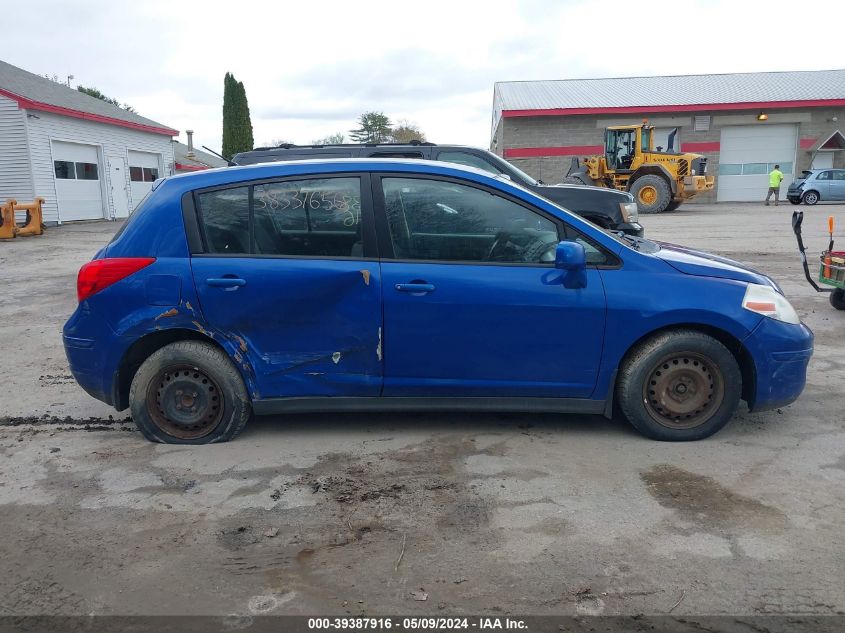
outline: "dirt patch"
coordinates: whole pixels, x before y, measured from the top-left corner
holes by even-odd
[[[0,427],[5,426],[9,427],[30,426],[58,426],[99,427],[94,430],[102,430],[132,422],[131,418],[127,416],[120,419],[115,419],[112,415],[107,418],[94,417],[82,418],[75,418],[70,416],[60,417],[46,414],[41,416],[0,417]]]
[[[768,531],[779,531],[787,528],[787,518],[780,510],[754,499],[735,493],[711,477],[693,473],[671,465],[665,464],[656,466],[640,475],[650,494],[664,507],[676,511],[680,518],[707,531],[741,531],[745,530]]]

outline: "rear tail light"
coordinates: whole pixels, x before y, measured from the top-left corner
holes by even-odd
[[[82,266],[78,274],[77,286],[78,300],[81,302],[104,289],[153,263],[156,258],[142,258],[109,258],[94,260]]]

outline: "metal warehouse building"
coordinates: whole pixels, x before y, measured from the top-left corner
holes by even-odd
[[[637,124],[646,119],[656,128],[655,145],[666,146],[669,133],[677,128],[674,150],[700,153],[708,158],[708,174],[716,174],[716,189],[695,199],[702,201],[761,201],[766,193],[768,171],[778,162],[787,182],[804,168],[845,167],[845,138],[839,128],[845,125],[845,70],[816,71],[510,82],[498,82],[494,89],[492,150],[537,178],[550,183],[560,182],[574,157],[603,153],[603,131],[607,126]]]

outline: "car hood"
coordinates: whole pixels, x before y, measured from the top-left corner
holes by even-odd
[[[722,278],[771,286],[779,290],[777,286],[770,278],[755,270],[743,264],[727,258],[669,243],[657,242],[661,249],[652,255],[661,259],[680,272],[692,275]]]

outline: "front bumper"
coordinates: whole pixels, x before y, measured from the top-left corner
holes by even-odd
[[[772,409],[789,404],[797,399],[805,388],[807,367],[813,352],[813,333],[804,323],[797,325],[783,323],[769,318],[763,318],[744,343],[752,358],[755,366],[755,383],[753,392],[748,401],[750,411],[759,411]]]

